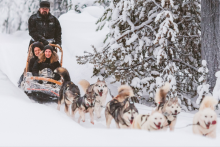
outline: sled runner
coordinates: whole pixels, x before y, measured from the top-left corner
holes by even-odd
[[[51,70],[51,69],[46,68],[41,71],[40,72],[38,77],[32,75],[28,68],[29,66],[29,62],[33,55],[32,54],[32,50],[31,52],[32,45],[30,45],[27,59],[26,66],[24,73],[24,77],[22,82],[21,85],[21,89],[23,89],[26,94],[32,99],[43,102],[47,102],[56,101],[57,103],[57,99],[59,96],[60,86],[61,88],[62,83],[61,81],[57,81],[53,79],[52,80],[53,74],[53,73]],[[61,47],[54,44],[48,44],[59,49],[61,53],[60,64],[62,68],[63,55],[63,51]]]

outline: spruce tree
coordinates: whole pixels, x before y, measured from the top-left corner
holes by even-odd
[[[77,60],[79,64],[84,64],[88,62],[94,65],[93,76],[100,75],[106,78],[110,76],[114,79],[112,83],[117,81],[123,84],[129,84],[133,89],[136,95],[141,99],[141,103],[147,103],[147,101],[153,101],[156,89],[162,86],[165,81],[170,82],[172,86],[171,93],[168,95],[172,98],[176,96],[180,98],[183,105],[186,105],[186,101],[190,103],[192,98],[194,98],[197,94],[197,87],[199,84],[199,78],[200,74],[198,71],[201,61],[200,22],[200,0],[164,0],[160,1],[154,0],[112,0],[110,6],[105,11],[102,17],[97,22],[98,26],[97,30],[101,30],[106,23],[110,30],[109,32],[104,40],[104,47],[97,49],[93,46],[94,50],[92,53],[86,52],[84,56],[77,56]],[[195,106],[191,102],[189,109],[188,105],[185,110],[193,110]],[[144,90],[148,93],[149,97],[142,97]]]

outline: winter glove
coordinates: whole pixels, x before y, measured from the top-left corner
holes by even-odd
[[[57,81],[61,79],[60,75],[56,73],[54,73],[54,78],[53,79]]]
[[[44,82],[41,80],[39,80],[38,83],[41,84]]]
[[[42,42],[44,45],[45,46],[49,44],[50,43],[46,40],[43,40]]]

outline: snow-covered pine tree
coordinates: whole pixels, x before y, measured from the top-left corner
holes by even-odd
[[[196,104],[200,105],[200,104],[205,96],[209,94],[210,94],[209,89],[210,85],[208,84],[207,83],[207,79],[208,71],[209,71],[207,67],[207,63],[204,59],[202,62],[202,67],[199,68],[198,71],[199,72],[202,74],[200,78],[199,79],[200,84],[197,88],[197,92],[199,96],[196,101]]]
[[[78,13],[81,13],[83,9],[89,6],[91,6],[98,5],[94,2],[97,0],[67,0],[68,10],[74,10]]]
[[[176,79],[172,81],[176,84],[173,91],[176,96],[176,91],[181,99],[182,102],[187,101],[196,96],[196,89],[199,77],[198,69],[201,58],[199,51],[201,46],[200,37],[200,1],[198,0],[173,0],[173,7],[168,9],[172,14],[174,19],[173,22],[177,24],[178,34],[174,37],[176,41],[167,41],[165,50],[161,50],[161,45],[152,43],[155,41],[157,32],[160,27],[160,23],[155,23],[155,17],[166,9],[161,6],[161,1],[143,0],[118,0],[114,0],[106,10],[102,17],[98,21],[98,30],[101,30],[107,21],[109,21],[108,25],[110,29],[110,31],[104,41],[105,45],[101,48],[97,49],[93,46],[95,52],[91,53],[86,52],[84,56],[77,56],[77,60],[79,64],[84,64],[88,62],[94,65],[94,75],[101,75],[105,77],[111,76],[114,80],[112,82],[118,81],[123,84],[126,83],[132,86],[136,95],[142,98],[142,102],[145,103],[144,100],[152,100],[156,90],[159,85],[157,81],[159,77],[163,77],[163,80],[168,81],[171,79]],[[157,64],[157,56],[159,50],[161,51],[162,59],[166,59],[167,64],[163,63]],[[141,96],[145,90],[148,93],[149,97],[145,98]],[[171,5],[168,1],[164,1],[164,5]],[[193,110],[187,107],[185,111]],[[167,55],[167,59],[163,58]],[[193,103],[189,105],[193,107]],[[169,28],[175,30],[171,27]]]
[[[170,98],[174,98],[177,96],[176,87],[176,77],[175,77],[177,69],[175,64],[172,60],[174,56],[173,53],[173,48],[168,44],[175,44],[177,34],[179,33],[178,26],[174,21],[175,19],[172,10],[173,6],[174,8],[174,4],[173,0],[161,0],[161,5],[164,9],[158,14],[155,20],[156,23],[159,23],[159,29],[158,29],[154,43],[157,47],[154,54],[156,55],[157,61],[157,66],[160,66],[161,70],[162,68],[163,70],[160,75],[164,82],[169,82],[171,86],[171,93]]]
[[[95,3],[99,3],[99,5],[103,6],[105,8],[109,7],[110,3],[110,0],[96,0]]]
[[[39,6],[39,1],[31,0],[24,0],[20,1],[16,0],[3,0],[1,1],[0,2],[0,7],[1,5],[0,12],[1,12],[0,25],[1,32],[8,33],[12,33],[18,30],[27,30],[27,21],[30,15],[34,13],[33,12],[37,10]]]
[[[179,33],[177,36],[177,40],[176,45],[172,47],[175,48],[174,53],[175,59],[173,59],[180,72],[178,72],[176,76],[177,80],[177,87],[179,92],[183,94],[184,98],[190,98],[196,96],[197,94],[196,90],[198,85],[198,80],[200,75],[197,68],[201,67],[201,38],[200,40],[201,32],[201,1],[199,0],[176,0],[176,4],[174,13],[175,17],[177,17],[176,21],[178,25]]]
[[[155,58],[153,55],[153,44],[154,30],[151,25],[154,21],[154,19],[161,8],[156,5],[154,1],[138,0],[140,1],[128,0],[122,0],[120,1],[112,1],[109,8],[105,12],[100,21],[101,22],[105,21],[109,19],[110,20],[109,24],[110,32],[107,36],[105,44],[101,51],[99,52],[94,47],[94,54],[89,54],[82,57],[78,57],[78,63],[83,64],[89,61],[90,63],[95,64],[94,75],[103,75],[104,77],[113,76],[114,80],[113,82],[119,81],[123,84],[127,83],[133,87],[136,94],[141,96],[143,92],[143,87],[146,86],[148,90],[153,90],[150,88],[152,81],[159,75],[154,69],[156,66]]]

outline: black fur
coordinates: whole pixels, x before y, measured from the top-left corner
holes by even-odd
[[[74,101],[77,97],[80,97],[80,91],[77,85],[76,85],[72,82],[71,81],[71,77],[70,79],[69,72],[64,68],[61,67],[56,69],[57,73],[58,74],[63,77],[64,81],[62,84],[61,88],[59,92],[58,104],[61,104],[62,99],[66,100],[71,101],[67,98],[69,97],[73,98]],[[68,108],[66,107],[68,107],[66,103],[66,101],[65,102],[65,107],[67,111]]]
[[[126,122],[123,117],[123,113],[125,113],[130,110],[133,109],[138,113],[138,111],[132,102],[131,104],[128,97],[127,99],[126,99],[122,102],[117,101],[119,100],[114,99],[109,102],[109,108],[110,109],[106,108],[106,112],[107,110],[108,112],[114,119],[117,124],[119,124],[120,122],[120,124],[128,126]],[[125,108],[125,106],[127,102],[129,103],[129,107]]]

